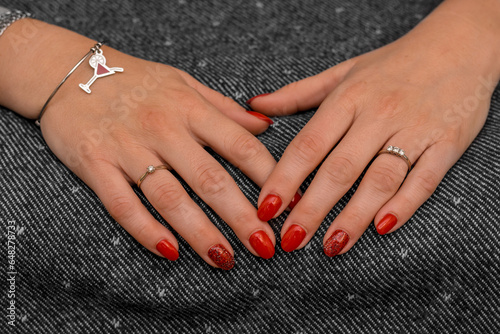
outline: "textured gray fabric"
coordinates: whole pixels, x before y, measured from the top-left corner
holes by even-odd
[[[194,253],[186,242],[180,240],[180,259],[173,263],[152,254],[140,246],[109,216],[97,197],[50,152],[34,124],[5,109],[0,111],[0,146],[2,254],[7,254],[6,223],[14,220],[17,227],[16,280],[17,333],[24,333],[361,333],[496,333],[499,329],[499,248],[500,92],[497,88],[485,126],[470,148],[450,171],[434,194],[401,230],[386,236],[379,236],[372,225],[352,250],[343,256],[328,258],[322,254],[322,240],[328,224],[324,223],[305,249],[286,255],[278,245],[274,259],[264,260],[251,255],[215,213],[200,202],[204,210],[232,244],[236,254],[236,268],[227,272],[211,268]],[[343,60],[383,45],[404,34],[437,5],[439,1],[349,1],[345,0],[233,1],[55,1],[8,0],[1,3],[6,7],[31,11],[40,19],[66,27],[98,40],[105,39],[110,46],[139,57],[167,63],[185,70],[203,82],[240,102],[256,94],[274,90],[288,83],[319,72]],[[313,114],[307,112],[279,119],[259,138],[278,159],[288,143]],[[260,190],[236,169],[218,158],[237,180],[246,195],[255,203]],[[6,323],[6,292],[2,291],[0,333],[10,329]],[[327,216],[328,223],[340,212],[352,194],[352,189]],[[284,216],[270,222],[278,237]],[[6,269],[2,268],[0,276],[4,282]]]
[[[15,10],[14,11],[10,11],[6,8],[0,7],[0,37],[6,29],[13,23],[20,19],[30,16],[31,15],[29,13]]]

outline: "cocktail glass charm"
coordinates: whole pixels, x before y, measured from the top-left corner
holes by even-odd
[[[103,51],[99,48],[94,55],[92,55],[89,61],[90,66],[94,69],[94,74],[90,80],[85,84],[79,84],[80,88],[89,94],[91,93],[90,86],[99,78],[111,75],[117,72],[124,72],[124,68],[116,67],[109,68],[111,67],[106,66],[106,59],[103,54]]]

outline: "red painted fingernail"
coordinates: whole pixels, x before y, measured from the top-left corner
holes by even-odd
[[[218,244],[211,247],[208,252],[209,257],[214,261],[217,266],[224,270],[229,270],[233,268],[235,264],[234,258],[230,252],[222,245]]]
[[[306,235],[306,234],[305,230],[301,227],[297,225],[292,225],[285,234],[282,239],[281,244],[282,249],[286,252],[291,252],[295,250],[302,242]]]
[[[383,235],[390,231],[397,223],[397,218],[395,215],[391,214],[386,214],[380,221],[376,227],[377,231],[380,235]]]
[[[289,203],[288,207],[290,210],[294,210],[293,209],[300,200],[302,196],[297,192],[294,196],[291,202]]]
[[[281,198],[279,196],[275,195],[269,194],[264,200],[259,207],[257,213],[259,219],[266,222],[273,218],[274,216],[278,211],[281,206],[282,202]]]
[[[264,231],[257,231],[250,236],[249,240],[252,247],[257,252],[259,256],[265,259],[269,259],[273,256],[275,252],[275,248],[268,236]]]
[[[169,260],[174,261],[178,259],[179,255],[179,254],[176,248],[170,243],[166,240],[164,239],[159,242],[156,246],[156,248],[163,256]]]
[[[246,104],[250,104],[254,99],[265,96],[272,94],[270,93],[262,93],[264,94],[260,94],[253,97],[246,101]]]
[[[323,248],[324,252],[327,256],[332,257],[336,255],[342,250],[349,240],[349,235],[345,232],[341,230],[336,230],[325,243]]]
[[[271,120],[271,119],[264,115],[260,113],[253,111],[246,111],[253,116],[270,124],[271,125],[275,123]]]

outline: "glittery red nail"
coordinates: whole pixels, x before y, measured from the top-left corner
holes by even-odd
[[[323,248],[324,252],[327,256],[332,257],[336,255],[342,250],[349,240],[349,237],[347,233],[341,230],[336,230],[325,243]]]
[[[294,210],[293,209],[300,200],[302,196],[297,192],[296,193],[293,198],[291,202],[289,203],[288,207],[290,210]]]
[[[217,266],[224,270],[229,270],[233,268],[235,263],[234,259],[230,252],[226,250],[226,249],[223,245],[219,244],[218,244],[211,247],[208,252],[209,257],[214,261]]]
[[[380,221],[376,227],[377,231],[380,235],[383,235],[390,231],[396,224],[397,222],[397,217],[392,214],[386,214]]]
[[[285,234],[282,239],[281,244],[282,249],[287,252],[291,252],[295,250],[302,242],[306,235],[306,234],[305,230],[301,227],[297,225],[292,225]]]
[[[260,94],[253,97],[246,101],[246,104],[250,104],[254,99],[265,96],[272,94],[270,93],[262,93],[264,94]]]
[[[266,222],[273,218],[274,216],[278,211],[281,206],[282,202],[281,198],[279,196],[275,195],[269,194],[264,200],[259,207],[257,213],[259,219]]]
[[[171,243],[164,239],[159,242],[156,246],[156,248],[163,256],[169,260],[174,261],[178,259],[179,255],[178,251],[177,250]]]

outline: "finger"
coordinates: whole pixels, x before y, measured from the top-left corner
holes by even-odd
[[[221,112],[231,119],[236,122],[255,135],[266,131],[269,125],[273,124],[272,120],[266,116],[253,111],[248,111],[242,107],[232,99],[204,85],[185,72],[177,69],[178,72],[188,84],[190,86],[200,93],[205,99]]]
[[[158,169],[147,175],[141,183],[141,189],[146,197],[153,206],[172,227],[190,244],[194,251],[208,263],[213,266],[217,266],[226,270],[231,269],[234,265],[233,251],[229,243],[219,230],[214,226],[196,203],[192,200],[178,181],[168,170]],[[138,179],[148,170],[142,161],[153,162],[153,166],[157,166],[162,165],[162,162],[152,155],[141,154],[139,159],[132,161],[127,161],[124,167],[127,173],[132,177]],[[215,247],[217,251],[215,258],[213,252]]]
[[[379,154],[368,169],[355,193],[342,211],[335,219],[327,231],[324,238],[324,253],[330,257],[347,252],[357,241],[365,231],[372,221],[378,211],[398,190],[408,171],[408,163],[401,157],[404,155]],[[388,142],[397,144],[402,147],[410,148],[410,150],[404,152],[410,161],[414,161],[421,155],[423,148],[412,138],[404,138],[404,136],[396,135],[391,138]],[[385,148],[389,147],[386,143]]]
[[[291,114],[316,107],[332,92],[343,79],[355,63],[355,59],[350,59],[318,74],[299,81],[294,82],[270,94],[262,94],[254,97],[246,102],[255,110],[269,116],[278,116]]]
[[[193,133],[204,143],[210,147],[253,180],[261,188],[276,165],[275,159],[263,144],[254,136],[231,120],[224,116],[217,113],[212,113],[209,117],[198,119],[198,123],[192,127],[197,130]],[[213,131],[218,128],[224,129],[224,131]]]
[[[177,241],[171,232],[154,218],[144,206],[134,192],[120,170],[113,166],[101,165],[96,166],[92,169],[93,173],[92,177],[86,176],[86,182],[94,191],[100,199],[112,217],[135,239],[148,250],[158,255],[173,261],[179,257]]]
[[[306,234],[302,233],[304,239],[297,246],[304,245],[310,240],[325,217],[335,204],[351,187],[371,160],[383,145],[386,139],[379,135],[378,124],[365,124],[361,121],[355,123],[343,139],[322,164],[311,184],[302,198],[291,213],[285,223],[282,231],[283,239],[288,230],[294,225],[299,226]],[[362,213],[352,210],[346,212],[355,212],[350,215],[361,217]],[[285,242],[286,248],[292,248]],[[297,239],[294,244],[298,243]]]
[[[260,218],[265,221],[277,216],[284,210],[305,178],[318,166],[334,145],[344,134],[352,123],[355,107],[344,99],[337,97],[335,93],[327,99],[318,110],[315,115],[292,141],[286,149],[282,157],[262,188],[258,203]],[[364,133],[364,128],[359,131]]]
[[[168,155],[167,152],[163,153],[167,161],[202,199],[206,203],[217,212],[217,213],[232,229],[245,246],[255,255],[268,259],[274,255],[275,241],[274,233],[269,225],[258,220],[253,206],[241,191],[233,179],[222,166],[195,141],[182,140],[178,142],[173,151],[172,155]],[[168,158],[169,157],[182,157],[182,159]]]
[[[402,226],[433,193],[449,169],[454,165],[461,155],[458,151],[449,145],[437,143],[426,150],[419,159],[399,190],[394,197],[389,200],[377,213],[374,220],[375,225],[379,234],[384,234],[393,232]]]

